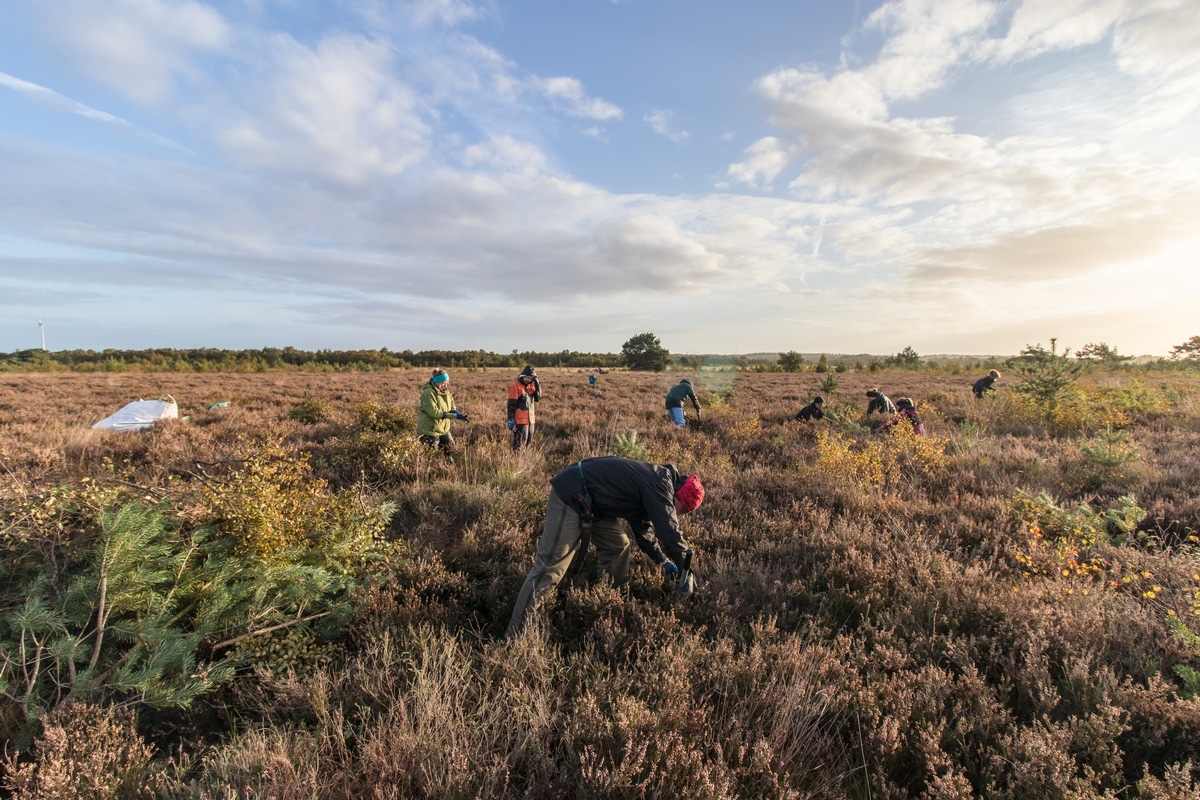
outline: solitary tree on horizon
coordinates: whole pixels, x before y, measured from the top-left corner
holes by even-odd
[[[631,370],[644,371],[662,371],[670,364],[672,359],[669,351],[663,347],[659,338],[652,333],[646,332],[635,336],[626,341],[622,348],[622,360]]]
[[[801,371],[804,363],[804,358],[799,352],[793,351],[788,351],[779,355],[777,363],[785,372],[797,372]]]

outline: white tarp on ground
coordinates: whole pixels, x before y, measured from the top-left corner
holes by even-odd
[[[173,398],[166,397],[158,400],[140,400],[129,403],[113,414],[93,425],[92,429],[105,429],[121,431],[138,431],[152,428],[158,420],[179,418],[178,407]]]

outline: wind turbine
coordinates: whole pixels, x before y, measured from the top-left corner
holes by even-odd
[[[41,335],[41,348],[44,352],[46,349],[45,342],[44,323],[39,317],[39,322],[38,322]]]

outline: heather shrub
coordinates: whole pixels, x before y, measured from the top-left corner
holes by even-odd
[[[295,407],[289,414],[289,418],[306,425],[311,425],[328,421],[333,417],[333,406],[328,400],[321,398],[308,398]]]
[[[1103,544],[1127,542],[1146,514],[1131,495],[1121,498],[1119,507],[1097,512],[1087,503],[1079,503],[1074,508],[1060,507],[1045,493],[1031,496],[1019,491],[1013,501],[1016,513],[1026,524],[1029,535],[1028,551],[1017,551],[1016,560],[1023,565],[1025,577],[1041,574],[1060,574],[1064,577],[1087,577],[1107,572],[1109,563]]]
[[[412,432],[397,434],[352,428],[330,440],[313,458],[314,469],[330,476],[330,481],[345,486],[362,480],[381,488],[402,484],[415,479],[422,471],[428,469],[428,463],[433,455]]]
[[[573,374],[539,367],[546,393],[533,446],[514,453],[499,410],[513,370],[457,370],[455,396],[475,422],[456,426],[453,454],[413,448],[412,414],[375,398],[416,397],[426,373],[165,376],[154,392],[239,398],[234,411],[133,436],[98,436],[35,415],[68,402],[99,411],[139,388],[123,373],[92,383],[73,375],[5,376],[0,396],[12,419],[0,429],[0,624],[4,624],[0,720],[10,741],[37,728],[22,699],[26,678],[39,666],[34,714],[59,715],[58,693],[138,705],[143,736],[191,766],[186,772],[154,754],[147,769],[173,777],[165,797],[522,797],[637,796],[736,797],[1162,797],[1196,792],[1195,743],[1200,735],[1200,553],[1197,549],[1200,418],[1196,377],[1182,374],[1158,391],[1114,375],[1084,374],[1061,390],[1052,415],[1009,382],[980,402],[955,370],[838,371],[839,394],[857,399],[871,385],[918,399],[931,436],[866,431],[860,403],[829,402],[825,422],[806,427],[791,420],[825,375],[781,372],[701,372],[703,425],[671,427],[643,375],[611,372],[600,397]],[[633,430],[646,458],[702,475],[707,501],[681,524],[695,555],[696,594],[684,601],[637,550],[626,586],[590,582],[591,558],[545,602],[521,637],[500,638],[540,534],[549,476],[580,458],[606,454]],[[111,608],[96,670],[84,670],[96,647],[100,542],[120,528],[145,537],[108,566]],[[305,425],[287,417],[309,398],[352,410],[345,420]],[[83,681],[70,682],[69,652]]]
[[[313,469],[337,485],[348,485],[364,481],[382,489],[413,480],[429,467],[432,453],[418,441],[415,431],[415,417],[410,410],[384,404],[372,398],[353,404],[352,421],[347,425],[336,427],[329,439],[319,443],[312,451]]]
[[[301,552],[348,569],[379,554],[377,532],[386,521],[390,508],[380,512],[366,508],[360,495],[353,491],[333,492],[326,482],[314,476],[307,455],[290,452],[278,437],[268,437],[260,443],[251,445],[238,466],[222,476],[210,476],[203,484],[199,499],[203,510],[198,512],[202,520],[213,525],[232,539],[236,551],[269,562],[288,562]]]
[[[1165,383],[1158,389],[1152,389],[1145,386],[1142,381],[1135,379],[1110,387],[1100,386],[1095,393],[1095,401],[1099,404],[1108,406],[1132,419],[1139,417],[1153,417],[1178,400],[1178,393],[1173,391]]]
[[[1177,763],[1167,767],[1163,778],[1159,778],[1151,774],[1148,767],[1144,776],[1137,784],[1138,796],[1146,800],[1200,800],[1200,783],[1196,778],[1192,761],[1181,764]]]
[[[395,406],[389,406],[373,399],[358,402],[353,409],[354,418],[353,429],[359,432],[386,433],[398,433],[415,431],[416,421],[415,414],[410,410]]]
[[[80,703],[61,708],[53,715],[44,719],[29,760],[11,758],[4,764],[5,782],[14,800],[148,800],[165,795],[176,784],[159,763],[153,762],[154,749],[136,732],[133,713],[128,709],[114,709]]]
[[[811,466],[801,464],[800,469],[813,478],[822,481],[836,492],[848,493],[850,497],[886,497],[912,491],[924,481],[936,476],[944,469],[946,462],[943,441],[935,437],[917,436],[907,424],[900,424],[879,436],[866,439],[851,438],[832,431],[819,431],[815,438],[816,454]]]

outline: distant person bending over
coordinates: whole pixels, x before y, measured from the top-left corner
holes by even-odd
[[[992,369],[987,374],[976,381],[972,387],[972,391],[976,399],[982,399],[987,392],[993,391],[995,382],[1002,376],[997,370]]]
[[[538,602],[554,590],[566,574],[576,554],[582,559],[591,540],[596,543],[598,572],[620,585],[628,581],[631,543],[620,522],[626,520],[640,549],[656,563],[667,577],[680,579],[678,565],[690,551],[679,530],[679,516],[696,510],[704,499],[705,489],[696,475],[684,476],[671,464],[658,465],[612,456],[585,459],[570,465],[552,478],[546,512],[546,520],[533,564],[518,595],[505,636],[510,637],[520,632]]]
[[[802,421],[810,424],[824,417],[823,407],[824,399],[820,396],[816,396],[811,403],[802,408],[795,416],[796,420]]]
[[[870,399],[866,411],[866,416],[869,418],[873,413],[877,411],[884,415],[894,415],[897,411],[896,407],[888,397],[877,388],[873,388],[866,392],[866,396]]]
[[[683,405],[685,399],[690,401],[695,411],[697,420],[699,420],[701,415],[698,399],[690,379],[684,378],[667,393],[665,400],[665,406],[670,420],[675,426],[686,427],[687,423]]]
[[[532,365],[527,365],[508,389],[507,412],[507,426],[513,433],[512,449],[518,450],[530,443],[536,423],[535,406],[542,398],[539,380]]]
[[[880,432],[889,430],[900,423],[906,421],[911,425],[914,434],[918,436],[926,436],[926,430],[913,401],[907,397],[896,400],[897,413],[893,418],[886,422],[879,428]]]
[[[431,447],[437,446],[446,453],[452,449],[454,440],[450,430],[452,419],[470,422],[468,416],[457,410],[453,397],[449,390],[449,374],[443,370],[435,368],[429,381],[422,387],[417,420],[417,431],[421,442]]]

